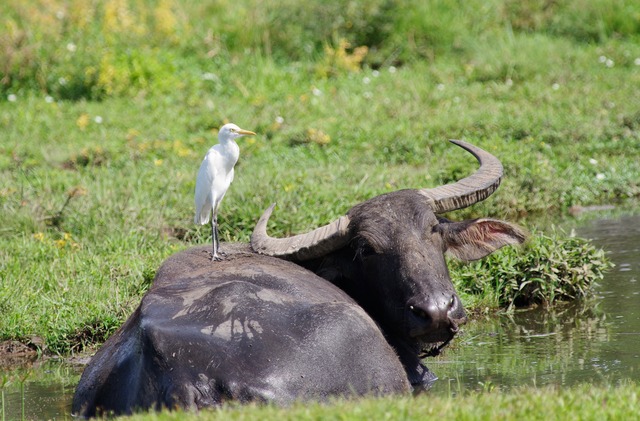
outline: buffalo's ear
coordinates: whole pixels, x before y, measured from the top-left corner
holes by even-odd
[[[484,257],[503,246],[510,245],[520,244],[524,242],[526,238],[526,234],[523,229],[513,224],[498,220],[486,218],[456,222],[447,221],[442,218],[438,229],[441,234],[445,244],[447,252],[459,259],[465,261],[477,260]]]

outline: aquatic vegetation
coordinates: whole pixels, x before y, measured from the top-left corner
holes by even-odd
[[[613,265],[603,250],[596,247],[588,241],[565,233],[559,230],[552,230],[550,234],[535,231],[528,242],[521,248],[506,248],[480,261],[465,265],[458,262],[451,262],[452,275],[458,289],[482,301],[484,305],[509,308],[527,306],[535,304],[552,305],[558,301],[590,298],[595,285]]]

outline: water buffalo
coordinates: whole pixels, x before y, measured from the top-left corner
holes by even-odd
[[[438,214],[465,207],[488,197],[499,185],[503,167],[493,155],[464,142],[453,141],[476,156],[481,166],[474,174],[455,183],[431,189],[401,190],[376,197],[353,207],[344,217],[311,232],[287,238],[270,238],[265,231],[273,206],[263,214],[252,235],[251,245],[236,245],[224,260],[211,265],[204,246],[173,255],[160,267],[153,285],[133,315],[100,349],[83,373],[73,401],[73,414],[88,416],[103,412],[128,413],[135,409],[212,406],[227,401],[266,401],[284,404],[301,399],[323,399],[330,396],[401,393],[430,385],[435,378],[420,361],[424,356],[437,354],[454,336],[467,317],[450,279],[444,256],[445,252],[464,260],[476,260],[505,245],[521,243],[526,235],[515,225],[488,218],[458,222],[449,221]]]
[[[444,256],[445,252],[464,261],[479,259],[506,245],[523,243],[526,234],[518,227],[503,221],[486,218],[456,222],[442,218],[439,214],[466,207],[485,199],[497,189],[504,171],[498,159],[484,150],[462,141],[451,140],[457,145],[472,153],[480,163],[480,168],[473,174],[455,183],[428,189],[407,189],[384,194],[354,206],[342,217],[310,232],[287,238],[273,238],[267,235],[266,226],[275,205],[265,211],[255,228],[251,240],[252,248],[259,253],[290,260],[307,268],[338,286],[356,300],[381,327],[387,339],[397,352],[413,386],[428,383],[428,372],[420,361],[424,356],[435,355],[451,340],[466,319],[466,314],[452,284]]]
[[[167,408],[199,408],[219,405],[225,401],[289,403],[305,399],[323,400],[331,396],[374,395],[409,392],[410,386],[401,363],[375,323],[355,301],[334,285],[297,265],[280,259],[255,254],[247,244],[226,244],[224,258],[212,265],[208,246],[193,248],[173,255],[162,264],[151,287],[136,310],[119,330],[105,342],[84,370],[73,399],[72,413],[82,417],[110,414],[127,414],[140,410]]]

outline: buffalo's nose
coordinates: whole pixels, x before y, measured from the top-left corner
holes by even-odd
[[[448,319],[448,306],[440,306],[434,303],[409,305],[409,309],[413,315],[417,317],[420,321],[422,323],[435,327],[443,323],[447,323]]]
[[[465,313],[458,298],[455,294],[447,298],[443,297],[439,300],[417,300],[408,303],[408,309],[412,317],[411,330],[413,335],[420,336],[424,335],[433,336],[449,335],[454,334],[458,331],[458,322],[464,321]]]

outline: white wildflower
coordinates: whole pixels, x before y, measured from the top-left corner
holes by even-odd
[[[214,81],[218,78],[217,77],[214,73],[208,72],[206,72],[202,74],[202,78],[203,80]]]

